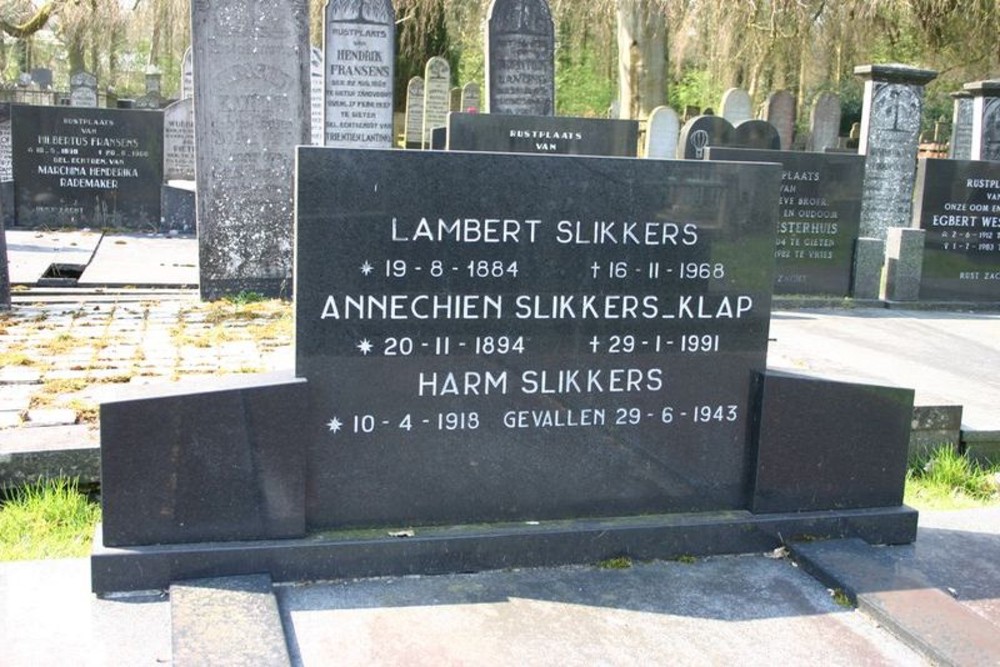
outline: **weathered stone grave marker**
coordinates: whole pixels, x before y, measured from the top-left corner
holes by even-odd
[[[165,108],[163,114],[163,136],[164,180],[195,180],[195,135],[193,98],[186,98],[172,104]]]
[[[791,150],[794,138],[796,115],[796,98],[789,91],[781,90],[773,93],[768,97],[766,109],[765,120],[772,124],[777,130],[780,137],[780,149],[786,151]]]
[[[860,235],[885,240],[887,227],[909,227],[912,213],[912,199],[925,84],[936,78],[936,72],[899,65],[867,65],[854,68],[855,74],[865,79],[864,103],[859,148],[859,154],[867,155]]]
[[[194,94],[193,65],[193,52],[190,46],[185,51],[182,59],[181,78],[181,99],[193,98]]]
[[[425,66],[423,107],[422,118],[422,147],[431,148],[431,132],[436,128],[443,127],[447,124],[447,120],[450,109],[450,85],[451,73],[450,66],[447,60],[441,57],[435,56],[428,60]]]
[[[650,114],[647,126],[644,156],[648,158],[674,158],[676,154],[680,130],[680,121],[675,111],[668,106],[661,106],[654,109]]]
[[[739,88],[730,88],[724,93],[720,103],[720,111],[719,115],[730,123],[735,126],[739,123],[753,119],[752,101],[749,95],[746,91]]]
[[[839,96],[830,92],[822,92],[814,101],[810,114],[810,133],[807,143],[807,150],[814,152],[824,152],[828,149],[837,148],[838,144],[841,119],[841,108]]]
[[[15,207],[13,172],[12,128],[11,113],[11,105],[7,103],[0,103],[0,219],[8,228],[13,227]]]
[[[326,72],[325,145],[344,147],[391,147],[393,143],[393,95],[395,15],[391,0],[329,0],[325,9],[324,65]]]
[[[971,160],[973,123],[973,99],[971,93],[963,90],[952,94],[953,101],[953,122],[949,148],[949,157],[953,159]]]
[[[554,25],[547,0],[492,0],[488,10],[486,26],[486,84],[487,112],[493,114],[511,114],[541,116],[555,115]]]
[[[465,113],[479,113],[481,106],[481,94],[479,85],[474,82],[468,82],[462,88],[461,101],[460,110]]]
[[[98,86],[97,77],[90,72],[80,71],[72,74],[70,78],[70,106],[79,107],[98,107]]]
[[[308,9],[304,0],[249,0],[236,9],[206,0],[192,2],[197,159],[197,216],[199,228],[200,290],[204,300],[248,290],[269,295],[290,294],[292,271],[294,146],[309,143],[309,82]]]
[[[325,90],[324,86],[325,76],[323,64],[323,51],[314,45],[310,50],[310,116],[311,144],[315,146],[324,146],[324,134]]]
[[[973,96],[971,149],[970,154],[970,160],[977,160],[1000,161],[1000,80],[992,80],[966,84],[964,88]]]
[[[845,297],[850,295],[854,247],[859,227],[864,158],[853,155],[712,147],[707,149],[708,159],[759,162],[780,162],[783,168],[775,252],[776,271],[774,293],[828,295]]]
[[[1000,162],[952,160],[921,158],[918,166],[914,226],[926,231],[919,296],[923,300],[974,301],[1000,302],[1000,187]]]
[[[421,149],[423,142],[423,115],[424,93],[424,82],[422,77],[416,76],[410,79],[407,86],[407,93],[404,126],[404,140],[406,149]]]

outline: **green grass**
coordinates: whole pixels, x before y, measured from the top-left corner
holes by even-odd
[[[968,509],[1000,504],[1000,465],[982,466],[960,454],[950,445],[935,450],[928,456],[912,462],[907,474],[904,502],[917,509],[931,510],[944,509]]]
[[[100,507],[80,492],[74,480],[59,479],[48,481],[40,481],[10,493],[0,505],[0,561],[80,557],[89,555],[94,527],[100,519]]]

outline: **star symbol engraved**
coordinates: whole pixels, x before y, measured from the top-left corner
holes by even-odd
[[[370,341],[363,339],[356,346],[362,354],[366,356],[372,351],[373,347]]]
[[[338,433],[342,427],[342,423],[338,417],[333,417],[327,424],[330,432],[334,433]]]
[[[374,266],[367,260],[361,265],[360,269],[361,273],[365,276],[369,276],[374,270]]]

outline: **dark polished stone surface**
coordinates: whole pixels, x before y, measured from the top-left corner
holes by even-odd
[[[741,122],[736,125],[729,145],[735,148],[739,148],[776,151],[781,149],[781,137],[776,127],[768,121],[754,119]]]
[[[926,231],[919,298],[924,300],[981,301],[1000,301],[1000,162],[934,159],[924,158],[918,162],[914,224]]]
[[[632,157],[637,155],[638,121],[564,117],[450,113],[448,129],[448,150],[457,150]]]
[[[138,389],[122,399],[101,404],[102,501],[105,545],[112,546],[295,537],[304,535],[304,446],[302,429],[309,415],[306,383],[281,374],[221,379]]]
[[[807,294],[845,296],[850,294],[854,247],[859,228],[864,166],[864,156],[837,154],[750,150],[714,147],[707,150],[708,159],[782,163],[783,173],[775,253],[776,271],[774,290],[776,294]]]
[[[705,149],[711,146],[728,146],[732,144],[733,136],[735,129],[730,122],[719,116],[699,116],[689,120],[682,126],[677,147],[677,159],[703,159]]]
[[[3,218],[0,215],[0,310],[9,310],[11,306],[11,292],[9,266]]]
[[[163,177],[163,115],[158,112],[60,107],[46,107],[14,105],[12,109],[12,145],[16,205],[16,223],[18,227],[79,228],[123,228],[150,231],[158,230],[160,215],[160,188]]]
[[[769,371],[762,379],[756,472],[751,509],[756,513],[847,509],[869,507],[896,507],[902,504],[914,394],[914,390],[837,382]]]
[[[194,190],[165,185],[162,188],[162,216],[160,231],[165,233],[174,232],[186,234],[193,234],[197,232],[196,219],[196,203]]]
[[[905,507],[858,510],[755,515],[743,511],[688,515],[650,516],[608,519],[431,528],[414,527],[412,538],[391,537],[385,530],[324,534],[293,540],[154,546],[119,549],[103,547],[99,527],[91,560],[92,590],[99,594],[119,591],[162,589],[183,578],[269,573],[275,582],[312,581],[362,577],[419,575],[594,563],[624,555],[641,560],[769,551],[794,539],[858,537],[872,544],[899,544],[913,542],[917,528],[917,512]]]
[[[320,527],[577,517],[743,508],[748,477],[746,440],[751,376],[765,364],[779,166],[502,154],[298,149],[296,373],[308,379],[319,410],[309,425],[308,524]]]

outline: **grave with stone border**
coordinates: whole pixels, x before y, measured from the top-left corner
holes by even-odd
[[[137,388],[101,406],[104,525],[95,538],[91,583],[96,592],[164,588],[177,579],[267,572],[276,581],[432,573],[593,562],[615,556],[643,559],[767,550],[798,537],[861,537],[875,544],[914,540],[917,513],[901,505],[913,392],[769,373],[765,368],[781,167],[774,164],[298,147],[296,179],[296,375],[220,379],[163,389]],[[843,422],[852,421],[849,439],[840,436]]]
[[[12,108],[12,141],[15,200],[15,226],[29,228],[60,228],[64,227],[119,228],[153,231],[158,229],[160,217],[160,190],[163,179],[163,114],[155,111],[123,110],[71,107],[35,107],[16,105]]]
[[[464,113],[452,113],[448,115],[447,138],[447,150],[511,152],[522,153],[635,157],[637,152],[638,134],[638,121],[567,117]]]
[[[925,230],[919,298],[925,300],[964,302],[1000,302],[1000,162],[921,158],[918,164],[913,226]]]
[[[776,265],[774,289],[775,294],[797,294],[850,296],[855,241],[858,236],[864,163],[863,156],[836,154],[712,147],[706,150],[706,159],[760,162],[779,162],[783,167],[776,236],[775,259]]]

